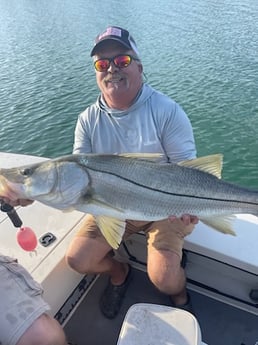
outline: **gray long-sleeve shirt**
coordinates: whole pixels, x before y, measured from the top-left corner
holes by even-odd
[[[174,101],[165,95],[157,91],[148,85],[144,84],[141,91],[132,106],[125,111],[115,110],[108,107],[100,95],[96,102],[79,115],[75,131],[75,135],[73,153],[127,153],[131,152],[156,153],[161,153],[165,155],[167,161],[175,163],[184,160],[196,158],[196,151],[192,127],[187,116],[180,106]]]

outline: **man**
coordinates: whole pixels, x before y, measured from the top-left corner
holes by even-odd
[[[48,305],[42,298],[42,289],[39,284],[35,282],[28,272],[22,266],[18,264],[16,260],[0,254],[0,294],[1,298],[0,309],[0,345],[67,345],[64,333],[59,323],[46,313],[50,309]]]
[[[167,162],[176,162],[195,158],[196,152],[192,128],[188,118],[179,105],[169,98],[143,83],[143,67],[136,44],[128,31],[118,27],[109,27],[96,38],[95,44],[91,52],[96,72],[96,80],[101,93],[95,104],[91,105],[79,116],[75,132],[74,153],[93,153],[154,152],[163,154]],[[186,291],[186,281],[184,272],[181,266],[182,250],[184,237],[191,232],[198,220],[195,216],[184,215],[181,219],[172,218],[155,222],[131,221],[127,219],[125,236],[142,230],[146,233],[148,250],[147,271],[151,281],[160,291],[171,296],[171,303],[175,306],[189,309],[190,305],[189,297]],[[123,298],[131,278],[131,270],[128,264],[117,262],[111,255],[111,248],[100,232],[93,217],[87,214],[82,227],[68,249],[66,256],[68,264],[75,270],[81,273],[107,273],[111,277],[100,301],[100,307],[103,314],[109,318],[114,318],[120,309]]]

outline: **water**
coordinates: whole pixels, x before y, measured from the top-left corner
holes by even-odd
[[[199,156],[219,152],[224,154],[223,178],[239,184],[258,187],[258,145],[257,141],[258,119],[258,2],[253,0],[158,0],[133,0],[124,3],[114,0],[102,0],[99,4],[94,0],[39,0],[0,0],[0,133],[1,151],[22,153],[53,157],[71,153],[74,128],[78,114],[96,99],[98,92],[95,82],[95,75],[89,55],[95,36],[110,24],[123,26],[131,31],[138,45],[148,83],[172,97],[182,105],[192,122]]]

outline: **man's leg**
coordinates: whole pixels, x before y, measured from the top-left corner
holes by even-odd
[[[96,224],[94,219],[91,215],[87,215],[84,220],[79,231],[73,239],[66,253],[66,261],[69,266],[76,271],[83,274],[100,273],[105,273],[109,275],[112,283],[118,285],[124,281],[128,270],[127,266],[113,259],[111,246],[107,242],[101,233]]]
[[[113,258],[112,249],[103,236],[97,227],[93,217],[89,214],[85,218],[80,230],[74,238],[69,247],[66,254],[66,260],[69,266],[76,271],[83,274],[92,273],[104,273],[109,275],[109,282],[100,300],[100,307],[103,314],[109,318],[113,318],[116,316],[120,309],[124,295],[129,283],[129,265],[117,261]]]
[[[186,286],[186,280],[184,271],[181,265],[181,258],[176,254],[167,250],[157,250],[153,248],[148,251],[148,263],[147,268],[150,279],[155,286],[162,292],[166,294],[171,296],[172,302],[176,305],[182,305],[186,304],[188,299],[187,295]]]
[[[183,221],[179,219],[174,219],[173,221],[165,220],[154,222],[151,224],[150,228],[147,232],[148,251],[147,270],[150,279],[157,288],[162,292],[170,296],[174,306],[188,308],[189,303],[190,303],[186,288],[186,279],[184,270],[181,265],[183,244],[185,236],[192,232],[195,224],[191,224],[185,225]]]

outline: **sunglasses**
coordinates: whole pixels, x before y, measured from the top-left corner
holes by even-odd
[[[111,58],[107,58],[99,59],[94,62],[94,66],[97,72],[105,72],[109,69],[111,62],[113,62],[115,66],[119,68],[120,69],[125,68],[129,66],[133,60],[138,60],[138,61],[140,60],[130,55],[122,55],[122,54]]]

